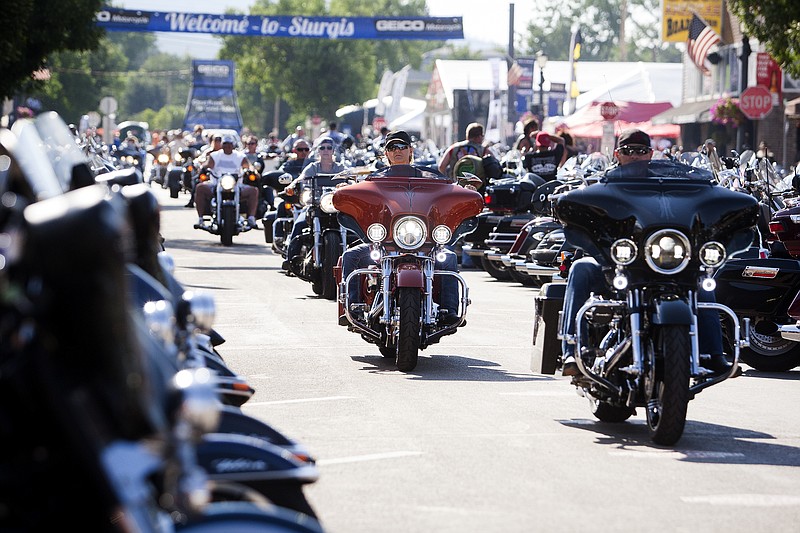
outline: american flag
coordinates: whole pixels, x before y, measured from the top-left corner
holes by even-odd
[[[711,48],[720,42],[720,36],[710,27],[695,13],[692,19],[689,27],[687,47],[687,52],[689,56],[695,64],[704,74],[709,75],[710,71],[706,68],[705,63],[706,59]]]

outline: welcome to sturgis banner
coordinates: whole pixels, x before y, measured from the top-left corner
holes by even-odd
[[[183,128],[191,131],[195,125],[201,124],[206,128],[220,128],[240,131],[243,123],[234,88],[234,62],[225,60],[194,60],[192,64],[192,88],[187,105]]]
[[[109,31],[178,32],[223,35],[337,39],[385,39],[430,40],[463,39],[463,28],[462,17],[447,17],[443,18],[429,17],[330,17],[278,16],[216,14],[196,14],[172,12],[153,12],[105,7],[96,14],[97,25]]]

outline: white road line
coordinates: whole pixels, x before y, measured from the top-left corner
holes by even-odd
[[[349,399],[353,399],[356,397],[346,396],[333,396],[329,397],[309,398],[300,399],[255,402],[248,402],[243,405],[243,408],[255,406],[276,405],[282,404],[301,403],[323,401],[331,401]]]
[[[734,506],[741,507],[775,507],[800,506],[800,496],[777,494],[721,494],[719,495],[695,496],[682,496],[681,500],[688,503]]]
[[[368,461],[388,459],[403,457],[422,455],[424,452],[414,451],[400,451],[396,452],[392,452],[346,457],[335,459],[325,459],[317,460],[316,464],[320,466]]]

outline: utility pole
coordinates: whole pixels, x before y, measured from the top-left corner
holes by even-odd
[[[516,123],[516,87],[508,84],[507,95],[507,114],[509,127],[507,129],[507,137],[506,141],[510,146],[513,142],[514,136],[514,126]],[[508,70],[509,72],[515,61],[514,38],[514,3],[509,3],[509,26],[508,49]]]
[[[627,0],[621,0],[620,5],[620,22],[619,39],[620,61],[627,61],[626,29],[625,31],[627,15]]]

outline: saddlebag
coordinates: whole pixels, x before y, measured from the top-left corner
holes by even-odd
[[[561,343],[558,339],[559,314],[563,305],[566,283],[546,283],[541,288],[534,300],[534,316],[533,343],[531,359],[531,369],[534,373],[547,374],[555,374],[561,351]]]
[[[737,259],[728,261],[714,276],[717,285],[715,291],[716,301],[729,307],[738,314],[744,316],[783,315],[800,287],[800,261],[793,259],[755,259]]]

